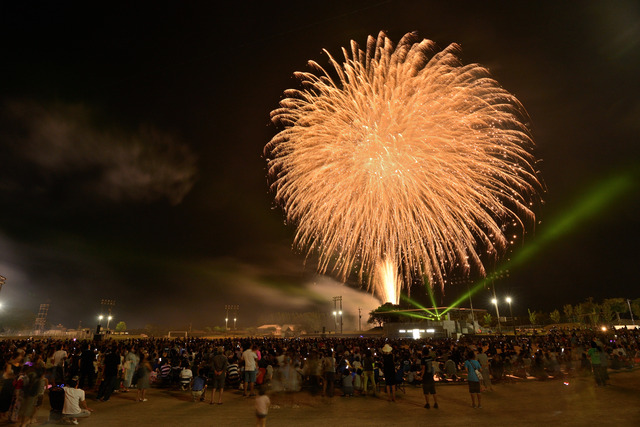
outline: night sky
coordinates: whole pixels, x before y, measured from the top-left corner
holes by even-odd
[[[268,118],[287,88],[299,87],[292,73],[307,70],[308,59],[327,65],[323,47],[336,56],[352,40],[362,44],[383,29],[395,43],[411,30],[443,47],[455,42],[461,45],[463,62],[485,65],[504,88],[517,96],[529,113],[541,176],[545,185],[544,204],[536,209],[537,223],[511,255],[527,247],[537,249],[496,284],[499,294],[513,297],[515,314],[559,308],[564,304],[611,297],[640,298],[638,283],[639,194],[638,189],[640,108],[640,3],[624,1],[435,2],[423,1],[232,2],[221,8],[210,2],[1,2],[0,11],[2,64],[0,71],[0,274],[8,279],[0,294],[4,315],[37,311],[40,303],[50,303],[49,324],[95,326],[101,298],[115,299],[114,316],[134,328],[154,323],[179,328],[224,325],[224,304],[240,304],[239,327],[267,321],[266,314],[281,311],[330,311],[333,296],[341,295],[351,323],[360,306],[366,313],[378,305],[372,297],[327,277],[316,277],[314,263],[291,249],[294,230],[274,203],[267,182],[263,147],[278,132]],[[438,301],[444,304],[455,299],[464,289],[452,285]],[[473,300],[476,308],[490,308],[488,292],[479,292]]]

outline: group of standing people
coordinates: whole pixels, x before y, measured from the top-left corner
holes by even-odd
[[[508,378],[507,374],[527,377],[531,374],[540,378],[545,371],[550,374],[565,372],[592,372],[597,386],[605,386],[608,380],[607,369],[640,363],[640,332],[631,330],[617,331],[615,336],[600,336],[590,331],[560,331],[541,336],[509,337],[463,337],[458,340],[400,340],[373,338],[246,339],[190,340],[149,339],[99,342],[94,341],[10,340],[0,341],[3,365],[0,395],[0,417],[25,425],[32,420],[48,387],[63,384],[68,386],[76,380],[78,389],[95,390],[98,399],[107,402],[116,390],[126,392],[137,389],[136,402],[145,402],[154,376],[182,368],[187,373],[193,369],[193,378],[202,377],[211,391],[210,404],[222,404],[224,388],[240,388],[244,396],[255,396],[267,383],[272,391],[298,392],[304,384],[328,397],[334,396],[336,386],[341,387],[344,396],[378,394],[379,381],[384,381],[387,398],[393,402],[397,397],[395,388],[404,381],[422,385],[426,409],[438,408],[434,377],[456,381],[458,370],[465,371],[473,408],[482,408],[481,390],[492,390],[491,378],[498,379]]]

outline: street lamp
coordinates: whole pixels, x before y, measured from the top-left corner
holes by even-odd
[[[225,330],[228,330],[228,317],[225,317]]]
[[[490,301],[495,305],[498,323],[498,332],[501,333],[501,326],[499,310],[498,305],[498,301],[495,297]]]
[[[112,321],[113,316],[109,315],[107,319],[108,320],[107,323],[107,330],[109,330],[109,326],[111,319]]]
[[[343,332],[343,314],[342,310],[339,311],[340,321],[340,329],[341,335]]]
[[[334,332],[337,333],[337,311],[333,311],[334,319]]]
[[[514,337],[518,335],[517,334],[515,326],[515,320],[513,316],[512,309],[512,304],[511,306],[512,301],[511,297],[507,297],[506,300],[506,301],[509,305],[510,315],[512,322]]]
[[[237,319],[235,316],[233,320],[234,322],[234,330],[236,330],[236,323]]]

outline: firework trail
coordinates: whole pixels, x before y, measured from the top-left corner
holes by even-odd
[[[488,70],[476,64],[463,65],[458,57],[459,45],[453,44],[438,52],[434,42],[407,33],[395,47],[383,32],[377,38],[369,37],[364,51],[352,40],[351,50],[343,49],[344,62],[340,63],[326,51],[331,67],[328,72],[315,62],[309,62],[313,72],[296,72],[303,88],[287,90],[279,108],[272,112],[272,121],[282,129],[265,147],[271,186],[277,203],[283,207],[287,220],[297,226],[294,245],[309,254],[318,254],[318,272],[335,272],[344,280],[355,273],[380,299],[397,303],[400,291],[415,274],[426,277],[429,282],[444,287],[446,274],[455,268],[485,275],[483,259],[497,259],[509,245],[504,223],[516,223],[522,229],[535,218],[531,208],[540,188],[534,167],[533,142],[526,124],[527,115],[519,101],[492,79]]]

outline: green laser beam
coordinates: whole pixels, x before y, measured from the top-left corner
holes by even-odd
[[[438,320],[440,320],[440,315],[438,312],[437,306],[434,295],[432,287],[427,284],[427,290],[434,309],[435,310],[435,314]]]
[[[435,318],[431,316],[427,316],[421,315],[417,313],[407,312],[398,312],[397,314],[408,317],[415,318],[430,320],[434,320]]]
[[[435,313],[420,304],[416,301],[403,294],[401,294],[401,299],[418,308],[423,310],[431,315],[435,317],[436,315]]]
[[[523,264],[537,254],[550,243],[568,234],[594,215],[604,210],[611,205],[611,202],[619,198],[637,186],[634,176],[635,172],[628,172],[602,181],[597,185],[562,215],[553,221],[549,225],[536,239],[516,253],[512,259],[501,266],[499,270],[510,270]],[[463,302],[488,284],[490,279],[484,278],[471,287],[469,291],[452,303],[449,308],[439,314],[442,315]]]

